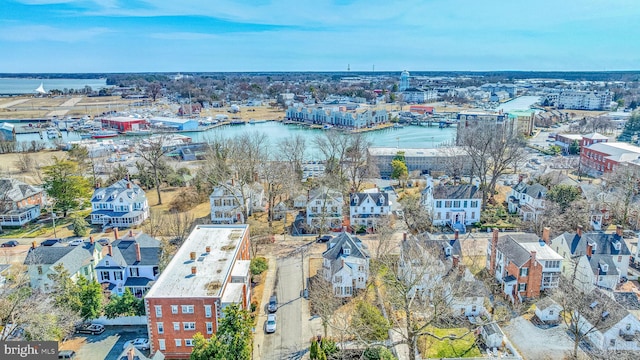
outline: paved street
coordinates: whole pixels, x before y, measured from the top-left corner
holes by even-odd
[[[308,317],[303,318],[304,314],[308,314],[307,305],[307,300],[301,298],[303,276],[302,271],[302,259],[299,253],[295,255],[277,259],[277,278],[275,286],[279,305],[277,312],[277,331],[273,334],[265,334],[263,343],[259,351],[260,358],[265,360],[288,359],[300,359],[308,349],[308,339],[310,335],[310,331],[306,329],[303,322],[308,322]],[[258,325],[264,327],[264,321]],[[266,303],[262,311],[266,311]]]

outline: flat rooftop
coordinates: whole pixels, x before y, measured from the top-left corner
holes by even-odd
[[[407,148],[387,147],[369,147],[368,150],[370,155],[375,156],[396,156],[399,151],[404,152],[405,157],[424,157],[447,156],[464,155],[466,154],[461,147],[428,148]]]
[[[171,123],[183,124],[189,122],[196,121],[198,120],[187,118],[167,117],[153,117],[149,119],[150,122],[154,122]]]
[[[248,225],[198,225],[191,233],[149,291],[146,296],[151,298],[210,297],[220,297],[226,279],[231,272],[239,247],[240,242],[248,231]],[[195,260],[191,259],[191,252],[195,253]],[[196,268],[196,275],[192,274],[192,267]],[[211,252],[205,252],[208,245]]]

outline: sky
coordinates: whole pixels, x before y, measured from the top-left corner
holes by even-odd
[[[162,72],[293,71],[447,71],[489,71],[512,70],[535,71],[593,71],[638,70],[640,66],[640,2],[634,0],[376,0],[0,0],[0,73]]]

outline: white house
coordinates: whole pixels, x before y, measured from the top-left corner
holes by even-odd
[[[95,268],[98,282],[107,285],[112,294],[122,295],[128,287],[135,296],[141,298],[157,278],[159,273],[159,264],[162,250],[160,241],[146,234],[129,232],[127,236],[116,240],[107,246],[107,254],[100,260]]]
[[[562,307],[550,297],[547,297],[535,303],[535,314],[541,321],[550,323],[554,323],[559,321],[559,315],[562,310]]]
[[[105,188],[97,187],[91,199],[92,208],[91,219],[91,223],[103,225],[103,227],[113,227],[126,228],[139,225],[149,217],[149,207],[145,193],[139,186],[127,179],[123,179]]]
[[[0,180],[0,226],[21,226],[29,222],[33,221],[39,217],[43,200],[43,189],[39,187],[33,186],[11,178],[4,178]]]
[[[496,323],[492,323],[484,325],[480,328],[480,333],[483,340],[487,348],[502,348],[503,343],[505,342],[506,338],[504,334],[500,328]]]
[[[251,215],[256,211],[264,211],[266,207],[265,195],[263,186],[257,182],[250,184],[245,184],[242,188],[232,180],[222,185],[215,186],[210,196],[211,216],[212,223],[217,224],[232,224],[237,222],[242,223],[246,222],[243,212],[243,206],[247,211],[247,215]]]
[[[325,187],[320,188],[310,192],[306,207],[306,224],[315,229],[320,228],[321,224],[326,229],[339,229],[342,227],[343,217],[342,213],[343,205],[343,197],[341,193],[337,191],[329,189]]]
[[[637,340],[640,333],[640,321],[620,305],[599,289],[594,289],[593,291],[582,298],[583,305],[579,307],[583,312],[576,314],[578,329],[583,333],[587,333],[587,337],[590,343],[596,348],[603,351],[640,351],[640,345]]]
[[[548,189],[540,184],[536,183],[530,185],[523,181],[513,187],[508,197],[508,209],[510,213],[518,213],[524,221],[535,221],[540,214],[542,214],[545,208],[545,196]]]
[[[458,230],[462,233],[466,232],[466,226],[480,221],[482,194],[479,189],[477,184],[473,185],[440,185],[434,186],[431,177],[427,177],[427,183],[425,188],[422,193],[422,204],[432,216],[432,221],[434,225],[447,225]]]
[[[355,290],[365,288],[369,273],[369,266],[370,256],[366,248],[359,239],[345,232],[344,232],[327,242],[327,250],[322,254],[323,258],[323,277],[325,281],[329,281],[332,285],[336,297],[349,297],[353,296]]]
[[[582,226],[578,228],[575,234],[565,232],[551,241],[551,247],[564,258],[563,265],[563,274],[570,277],[576,271],[576,279],[581,285],[583,290],[587,291],[596,286],[614,290],[620,279],[628,277],[628,270],[631,253],[623,238],[623,228],[618,226],[615,233],[609,234],[602,232],[583,232]]]
[[[96,279],[95,266],[102,258],[102,249],[101,245],[94,241],[92,236],[89,241],[85,241],[82,245],[74,246],[59,243],[53,246],[36,246],[35,241],[29,250],[25,259],[24,263],[27,267],[31,287],[45,292],[49,292],[53,290],[53,282],[48,276],[57,272],[53,269],[61,264],[69,272],[71,279],[75,282],[82,276],[91,281]]]
[[[360,226],[374,231],[380,219],[389,215],[391,210],[391,205],[389,202],[389,196],[387,193],[379,192],[365,192],[363,193],[354,193],[350,195],[350,222],[352,229]]]

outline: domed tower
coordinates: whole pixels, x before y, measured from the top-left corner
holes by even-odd
[[[409,88],[409,79],[410,75],[408,71],[404,70],[401,74],[400,82],[399,86],[399,90],[402,91],[403,91]]]

